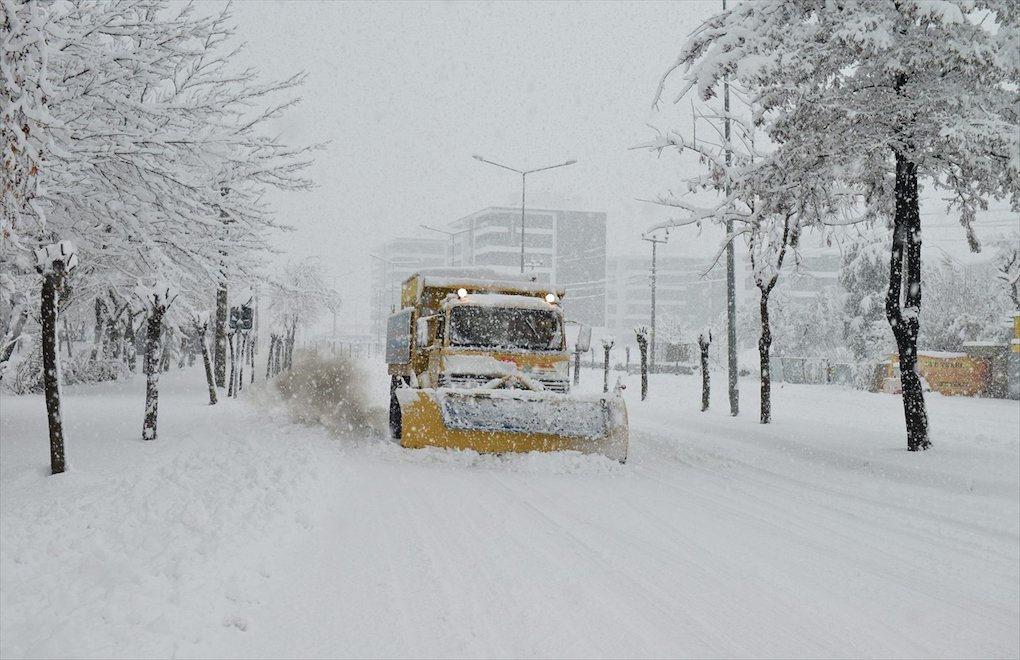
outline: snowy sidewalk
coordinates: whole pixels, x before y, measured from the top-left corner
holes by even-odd
[[[321,429],[296,426],[260,400],[204,405],[201,374],[168,373],[160,407],[160,440],[141,442],[141,382],[67,391],[69,474],[48,478],[42,397],[2,397],[0,408],[0,656],[20,656],[377,656],[1016,656],[1020,650],[1020,415],[1015,402],[930,397],[935,450],[919,456],[905,452],[898,398],[826,387],[784,386],[775,390],[775,424],[757,425],[753,382],[745,381],[742,417],[730,418],[718,388],[711,412],[697,413],[697,380],[656,375],[649,401],[637,402],[636,378],[626,391],[632,424],[631,460],[625,465],[571,454],[494,457],[438,450],[406,451],[378,438],[334,439]],[[594,372],[585,372],[585,387],[601,384]]]

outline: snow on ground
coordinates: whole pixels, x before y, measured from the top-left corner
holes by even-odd
[[[158,441],[141,441],[142,381],[66,389],[69,473],[49,478],[42,397],[0,395],[0,656],[109,657],[534,656],[979,656],[1016,657],[1020,651],[1020,413],[1016,402],[929,396],[935,449],[919,455],[905,452],[899,398],[829,387],[776,385],[773,425],[757,425],[754,382],[743,381],[742,416],[731,419],[725,408],[724,378],[717,376],[711,412],[698,413],[698,381],[692,377],[654,376],[649,401],[639,402],[637,378],[627,378],[632,437],[628,464],[571,454],[496,457],[438,450],[404,450],[378,437],[337,438],[321,428],[292,424],[267,390],[207,407],[200,369],[164,375]],[[386,395],[385,369],[373,364],[370,378],[382,406]],[[585,370],[583,389],[599,387],[602,374]]]

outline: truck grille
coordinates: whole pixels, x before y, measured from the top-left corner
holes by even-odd
[[[468,374],[442,374],[439,379],[439,387],[459,389],[468,389],[480,386],[499,376]],[[536,381],[542,383],[546,391],[561,393],[567,393],[569,390],[569,384],[568,380],[535,378]]]

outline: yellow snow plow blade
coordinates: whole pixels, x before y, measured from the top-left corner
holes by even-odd
[[[472,450],[482,453],[573,451],[601,454],[622,462],[627,459],[628,433],[626,410],[622,397],[577,398],[569,395],[510,389],[424,389],[403,388],[396,390],[401,412],[401,445],[413,449],[429,446]]]

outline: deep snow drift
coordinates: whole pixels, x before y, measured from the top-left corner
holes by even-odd
[[[439,450],[406,451],[372,433],[339,434],[295,423],[274,392],[245,389],[240,400],[205,406],[204,377],[198,368],[163,375],[158,441],[141,442],[142,382],[66,388],[68,474],[49,478],[42,397],[1,395],[0,410],[0,656],[18,656],[702,656],[1016,656],[1020,651],[1020,416],[1016,402],[929,397],[935,450],[918,455],[905,452],[899,398],[822,386],[776,386],[772,426],[757,425],[753,381],[743,381],[743,416],[730,419],[720,389],[709,412],[701,414],[697,377],[654,376],[649,401],[639,402],[636,378],[627,379],[632,445],[628,464],[572,454],[497,457]],[[385,405],[385,368],[374,363],[366,392]],[[601,373],[585,371],[583,389],[601,387]]]

